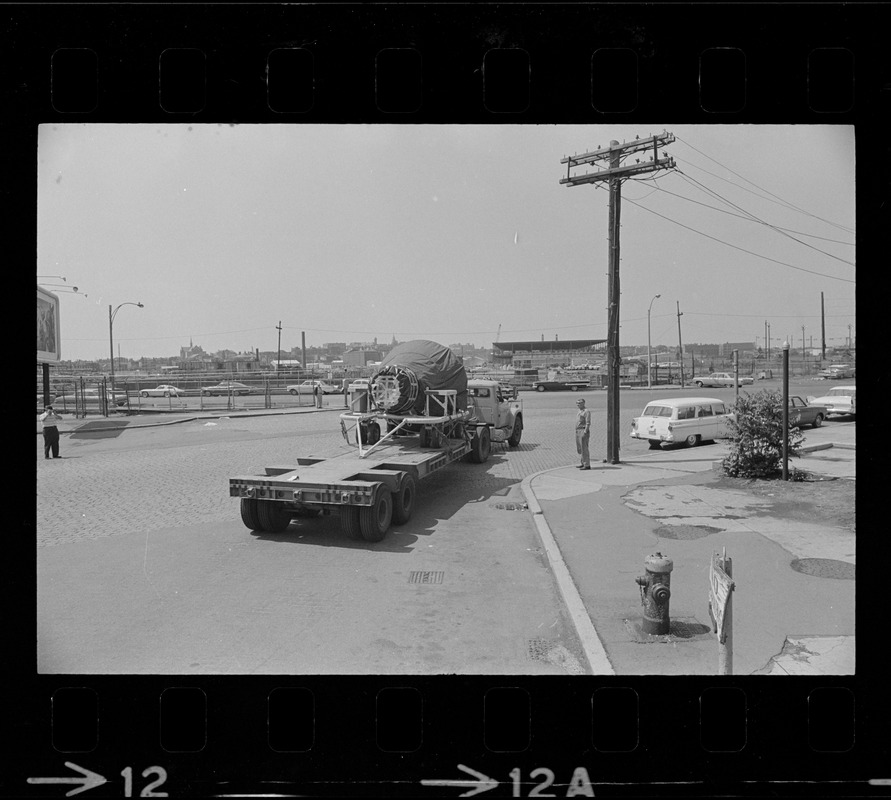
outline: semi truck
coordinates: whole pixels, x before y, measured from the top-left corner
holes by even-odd
[[[338,513],[343,532],[351,538],[379,543],[393,524],[404,524],[411,518],[417,500],[419,484],[430,475],[458,461],[480,464],[488,460],[493,442],[516,448],[520,443],[524,425],[522,401],[505,397],[497,380],[467,380],[462,366],[441,386],[428,375],[419,380],[412,369],[399,366],[399,370],[380,369],[368,383],[352,384],[348,388],[349,408],[340,415],[341,433],[351,450],[330,458],[298,457],[292,463],[265,467],[264,475],[239,475],[229,479],[229,494],[240,501],[241,519],[249,529],[271,533],[283,533],[295,518]]]

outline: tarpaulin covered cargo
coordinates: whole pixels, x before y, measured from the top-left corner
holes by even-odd
[[[392,413],[422,415],[425,409],[425,389],[453,389],[457,391],[457,410],[465,410],[467,406],[467,374],[461,361],[449,348],[428,340],[413,340],[395,346],[383,360],[371,380],[371,394],[377,407]],[[393,392],[386,398],[382,392],[375,392],[376,380],[380,376],[393,376],[398,382],[398,399]]]

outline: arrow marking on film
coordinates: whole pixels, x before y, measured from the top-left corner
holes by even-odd
[[[472,787],[472,791],[462,793],[460,797],[468,797],[486,791],[490,790],[498,786],[498,782],[482,773],[461,764],[457,764],[459,769],[473,776],[475,780],[459,779],[427,779],[421,780],[421,785],[435,786]]]
[[[31,778],[27,778],[28,784],[82,784],[82,785],[66,793],[66,796],[72,796],[96,787],[106,783],[107,781],[103,776],[70,762],[65,762],[65,766],[81,773],[81,777]]]

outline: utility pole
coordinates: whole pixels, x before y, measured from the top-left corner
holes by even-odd
[[[307,366],[306,361],[306,353],[305,336],[305,332],[301,332],[302,356],[302,367],[305,372]]]
[[[824,295],[822,291],[821,294],[821,360],[825,360],[826,356],[825,314],[824,301]]]
[[[806,364],[806,360],[807,356],[806,357],[805,334],[805,326],[801,326],[802,338],[802,361],[803,365]]]
[[[678,329],[678,334],[679,340],[678,351],[680,367],[681,386],[683,389],[685,385],[684,372],[684,361],[683,348],[681,334],[681,325],[680,318],[682,314],[679,309],[679,301],[676,301],[677,307]]]
[[[660,159],[659,148],[675,142],[675,135],[664,132],[662,134],[621,144],[613,139],[608,147],[561,159],[561,164],[567,165],[567,176],[559,181],[562,185],[572,186],[608,181],[609,189],[608,252],[608,322],[607,345],[608,385],[607,398],[607,462],[614,464],[619,463],[619,383],[620,379],[619,316],[620,281],[619,277],[621,190],[621,182],[637,175],[675,167],[675,162],[664,151]],[[635,153],[648,154],[644,163],[637,157],[634,164],[623,164],[624,159]],[[572,170],[594,168],[594,172],[572,174]]]
[[[278,357],[276,365],[276,372],[280,371],[281,351],[281,333],[282,329],[281,322],[280,320],[276,328],[278,331]]]

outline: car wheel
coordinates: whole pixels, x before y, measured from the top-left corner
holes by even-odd
[[[359,522],[359,508],[354,506],[345,506],[340,509],[341,530],[350,538],[357,540],[362,538]]]
[[[140,394],[141,397],[146,398],[149,396],[147,391],[141,391]]]
[[[240,508],[241,518],[246,527],[251,530],[261,530],[261,524],[258,512],[258,500],[251,498],[242,498],[240,502]]]
[[[823,422],[823,414],[817,414],[815,418],[813,423],[813,427],[816,428],[821,427]]]
[[[698,434],[694,434],[687,437],[685,441],[686,445],[690,447],[694,447],[698,445],[701,440],[701,436]]]
[[[545,390],[545,387],[541,385],[540,384],[537,388],[537,391],[542,392],[546,391]]]
[[[404,472],[402,480],[397,491],[393,496],[393,504],[392,521],[396,524],[404,524],[410,520],[413,510],[416,493],[416,483],[414,477]]]
[[[289,394],[296,396],[298,393],[298,391],[294,389],[290,389],[292,390],[289,390]]]
[[[696,386],[700,388],[704,387],[703,386],[703,382],[701,381],[695,381]]]
[[[170,393],[169,391],[165,391],[164,393],[164,397],[168,398],[170,397]]]
[[[375,492],[372,506],[363,506],[359,508],[359,520],[361,535],[364,540],[377,543],[383,539],[392,522],[393,508],[392,492],[384,485],[380,483]]]
[[[508,439],[508,443],[510,447],[517,447],[521,440],[523,428],[523,421],[522,417],[516,417],[512,433]]]
[[[277,533],[284,532],[290,524],[291,520],[291,514],[280,502],[268,500],[258,501],[258,517],[261,524],[261,529],[268,532]]]

